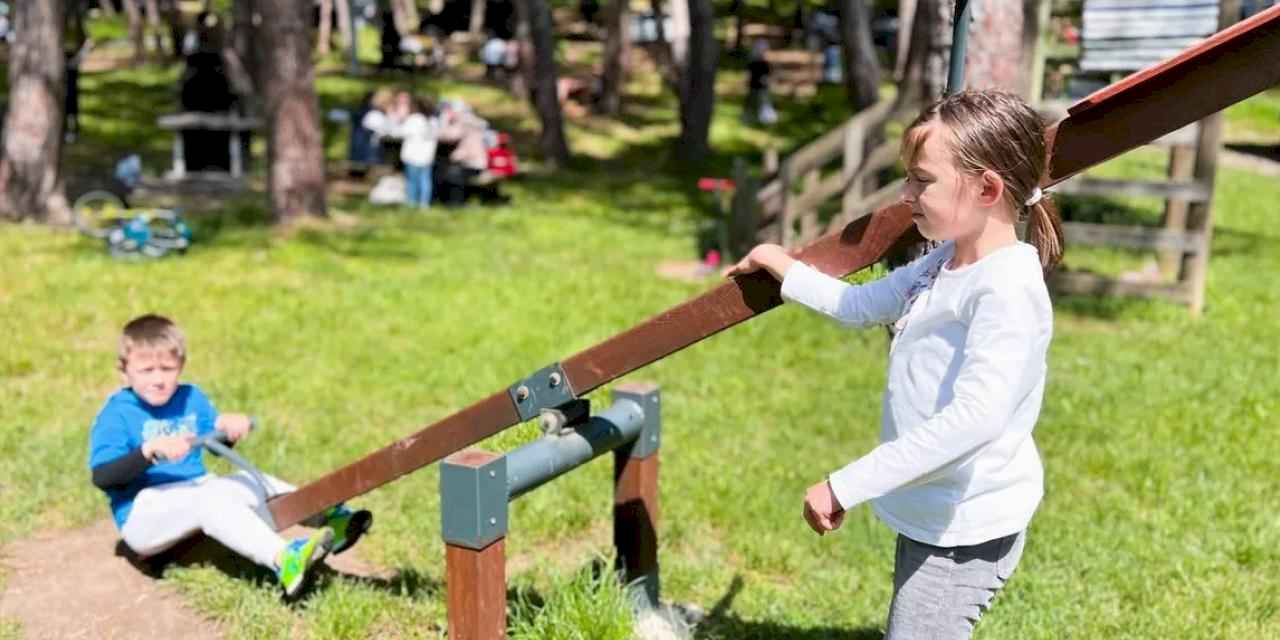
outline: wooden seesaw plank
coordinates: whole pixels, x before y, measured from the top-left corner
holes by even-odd
[[[781,304],[778,283],[765,274],[754,274],[720,285],[629,330],[573,356],[561,363],[571,388],[580,397],[606,383]],[[290,493],[274,498],[269,504],[277,528],[286,528],[332,505],[367,492],[519,423],[518,411],[505,388],[491,396]],[[830,273],[851,273],[874,263],[913,229],[908,208],[897,206],[850,223],[842,233],[828,235],[801,250],[798,257]]]
[[[1043,184],[1047,187],[1087,168],[1179,128],[1280,82],[1280,12],[1277,6],[1149,70],[1136,74],[1092,96],[1047,132],[1053,170]],[[571,389],[580,395],[779,305],[778,283],[766,275],[754,274],[726,283],[561,362]],[[516,424],[520,419],[506,389],[270,502],[271,513],[278,528],[288,527],[323,509],[372,490]],[[896,204],[859,219],[797,251],[796,257],[831,275],[843,276],[875,263],[896,244],[917,237],[907,208]]]

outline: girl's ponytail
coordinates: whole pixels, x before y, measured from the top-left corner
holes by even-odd
[[[1047,274],[1055,268],[1062,258],[1064,247],[1064,238],[1061,223],[1056,207],[1047,195],[1028,207],[1027,242],[1037,248],[1043,270]]]

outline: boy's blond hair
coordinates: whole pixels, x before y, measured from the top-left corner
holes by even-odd
[[[140,350],[166,351],[181,362],[185,362],[186,351],[184,335],[177,325],[168,318],[155,314],[146,314],[133,319],[124,326],[119,340],[118,363],[120,368],[124,368],[131,353]]]

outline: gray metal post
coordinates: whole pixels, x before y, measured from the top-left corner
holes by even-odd
[[[969,25],[972,19],[971,0],[956,0],[953,14],[953,30],[950,54],[948,79],[945,94],[950,96],[964,89],[965,57],[966,56]]]
[[[442,536],[446,543],[471,549],[482,549],[506,535],[508,527],[507,458],[475,450],[465,450],[447,458],[441,463],[439,484],[441,499]]]

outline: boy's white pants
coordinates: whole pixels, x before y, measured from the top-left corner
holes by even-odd
[[[241,471],[223,476],[208,474],[192,480],[171,483],[144,489],[136,495],[130,514],[121,529],[122,539],[135,552],[144,557],[159,553],[197,532],[202,532],[237,553],[265,567],[274,569],[277,556],[287,543],[267,522],[266,502],[268,497],[248,473]],[[295,487],[263,473],[273,495],[294,491]]]

